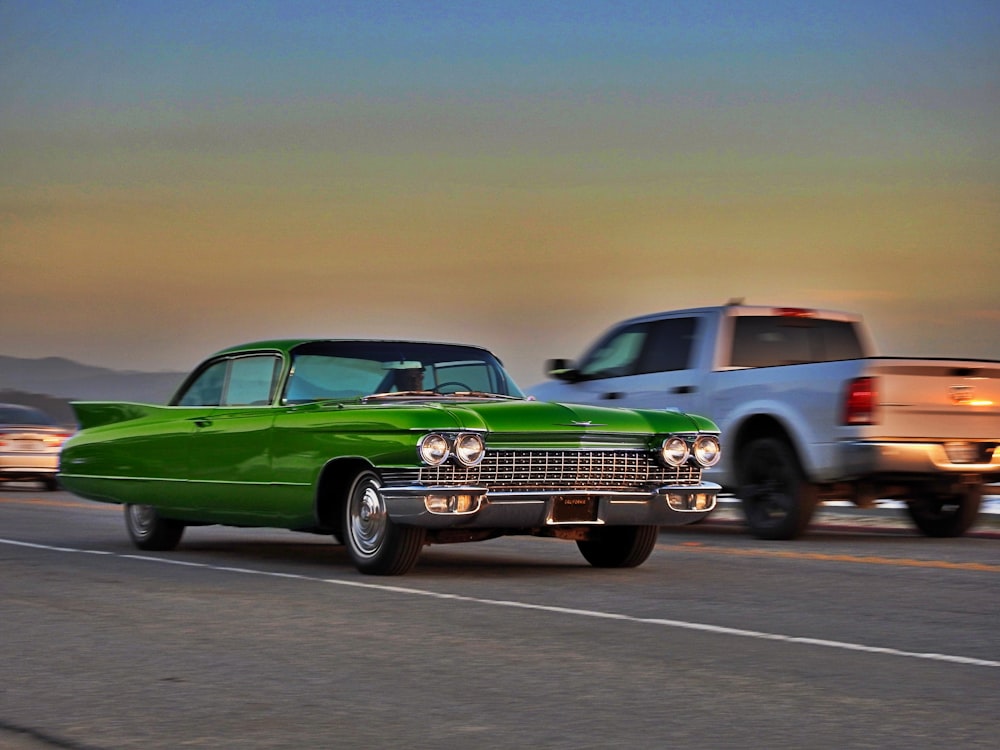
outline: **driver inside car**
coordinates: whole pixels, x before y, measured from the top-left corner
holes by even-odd
[[[417,367],[395,368],[393,383],[397,391],[419,391],[424,390],[423,380],[425,371],[423,367]]]

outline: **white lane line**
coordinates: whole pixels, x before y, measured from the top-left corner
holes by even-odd
[[[840,641],[794,636],[670,619],[637,617],[631,615],[507,600],[491,599],[417,589],[408,587],[277,572],[247,568],[216,565],[136,554],[122,554],[104,551],[61,547],[0,538],[0,544],[58,552],[104,555],[127,559],[250,575],[284,578],[444,600],[473,603],[487,606],[516,608],[572,616],[614,620],[752,639],[776,641],[857,652],[870,653],[959,664],[999,668],[1000,661],[972,658],[948,654],[916,652]]]

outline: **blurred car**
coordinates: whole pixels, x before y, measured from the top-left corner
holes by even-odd
[[[127,531],[137,548],[173,550],[187,526],[208,524],[273,527],[330,535],[344,543],[351,561],[364,574],[405,574],[426,544],[480,541],[514,533],[574,540],[586,561],[597,567],[634,567],[645,561],[655,546],[660,526],[691,524],[714,508],[718,485],[701,481],[702,470],[719,459],[718,428],[709,419],[680,413],[545,403],[524,397],[492,353],[474,346],[397,341],[295,340],[250,344],[221,351],[204,362],[191,374],[168,405],[103,402],[73,403],[81,429],[62,450],[60,480],[67,489],[89,499],[123,504]]]
[[[37,408],[13,404],[0,404],[0,481],[35,481],[43,483],[48,490],[58,490],[57,475],[60,451],[65,441],[72,435],[72,431],[58,424],[47,414]]]

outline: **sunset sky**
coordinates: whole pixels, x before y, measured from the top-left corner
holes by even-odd
[[[120,369],[186,371],[213,351],[244,341],[285,336],[424,338],[482,344],[496,351],[524,387],[540,381],[545,357],[572,356],[613,321],[636,314],[745,298],[749,303],[829,307],[864,313],[884,353],[1000,359],[1000,3],[995,0],[819,0],[622,2],[203,2],[0,0],[0,354],[23,357],[59,356]]]

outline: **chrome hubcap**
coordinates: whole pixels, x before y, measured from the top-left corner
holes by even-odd
[[[128,509],[131,524],[135,533],[140,536],[145,536],[149,534],[155,521],[155,511],[152,506],[146,505],[130,505]]]
[[[360,493],[356,493],[352,500],[350,521],[351,537],[358,552],[366,556],[370,556],[377,553],[384,539],[388,521],[385,507],[377,486],[369,482]]]

